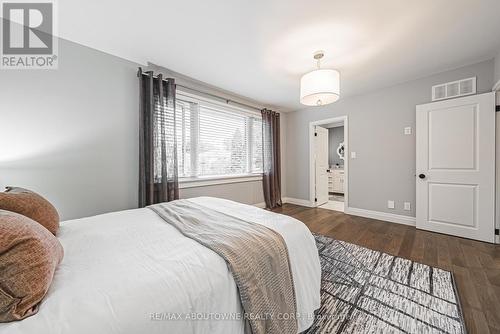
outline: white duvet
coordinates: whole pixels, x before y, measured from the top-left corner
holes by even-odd
[[[243,320],[234,317],[241,309],[237,288],[224,260],[211,250],[184,236],[149,209],[134,209],[63,222],[58,235],[66,254],[56,272],[53,283],[37,314],[24,320],[0,325],[0,333],[17,333],[56,334],[60,333],[83,334],[141,333],[206,334],[223,333],[234,334],[243,333]],[[295,219],[231,201],[206,197],[189,199],[196,203],[233,216],[264,225],[280,233],[287,243],[296,293],[299,331],[305,330],[312,324],[314,311],[320,307],[320,265],[314,238],[304,224]],[[220,320],[225,317],[231,320]]]

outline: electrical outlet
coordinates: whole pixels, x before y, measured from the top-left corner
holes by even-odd
[[[390,209],[394,209],[395,207],[395,202],[391,200],[388,200],[387,207]]]
[[[410,202],[404,202],[404,210],[409,211],[411,210],[411,206]]]
[[[411,135],[412,133],[412,128],[410,127],[405,127],[404,130],[404,134],[407,135]]]
[[[351,158],[354,159],[356,158],[356,152],[351,152]]]

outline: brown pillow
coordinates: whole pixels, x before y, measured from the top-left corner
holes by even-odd
[[[59,227],[59,216],[57,211],[53,205],[43,197],[36,193],[26,189],[17,187],[7,187],[5,192],[0,193],[0,209],[15,212],[31,218],[42,225],[55,235]]]
[[[56,267],[63,257],[63,248],[58,239],[42,226],[28,217],[12,212],[0,210],[0,322],[5,322],[23,319],[37,313],[40,303],[50,287]]]

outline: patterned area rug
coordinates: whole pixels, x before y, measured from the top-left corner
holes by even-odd
[[[317,245],[320,255],[322,270],[321,307],[318,311],[314,324],[306,333],[310,334],[325,333],[466,333],[463,317],[453,277],[450,272],[341,241],[319,235],[315,235]]]

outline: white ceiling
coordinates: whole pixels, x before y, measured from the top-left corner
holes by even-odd
[[[302,108],[299,102],[299,79],[302,74],[314,68],[312,53],[318,49],[326,52],[324,67],[338,68],[342,74],[342,97],[362,93],[492,57],[500,47],[500,0],[340,0],[175,0],[144,0],[140,1],[108,0],[80,0],[76,1],[58,1],[59,36],[143,64],[151,62],[210,84],[284,110],[294,110]]]

